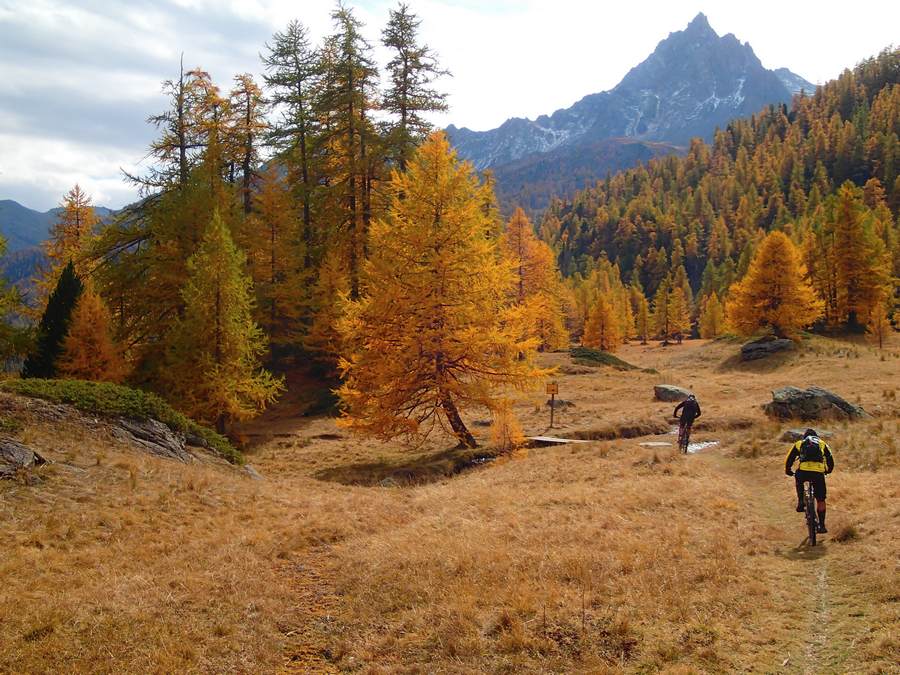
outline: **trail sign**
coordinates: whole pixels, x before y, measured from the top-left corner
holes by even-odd
[[[551,397],[550,404],[550,424],[549,428],[552,429],[554,421],[555,401],[555,397],[559,392],[559,386],[558,382],[548,382],[546,386],[546,391]]]

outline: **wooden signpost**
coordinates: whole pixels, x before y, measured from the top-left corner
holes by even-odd
[[[548,382],[546,386],[546,393],[551,396],[550,407],[550,428],[553,428],[555,405],[555,397],[559,392],[559,387],[558,382]]]

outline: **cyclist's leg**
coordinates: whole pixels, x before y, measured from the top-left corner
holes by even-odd
[[[799,470],[795,474],[795,485],[797,496],[797,512],[803,512],[804,507],[803,472]]]

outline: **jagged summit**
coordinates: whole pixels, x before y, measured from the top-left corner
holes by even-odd
[[[690,35],[703,35],[708,34],[714,37],[718,37],[710,25],[708,19],[705,14],[701,11],[696,16],[687,26],[684,32]]]
[[[765,68],[748,43],[742,43],[732,34],[719,36],[701,11],[683,30],[670,33],[643,62],[632,68],[613,90],[586,96],[570,107],[535,119],[511,118],[494,130],[477,132],[451,125],[446,129],[461,156],[472,161],[477,168],[497,167],[549,152],[562,153],[568,147],[576,148],[614,138],[626,138],[636,141],[686,145],[693,136],[709,138],[716,127],[724,126],[731,119],[752,114],[768,104],[789,101],[793,93],[802,88],[813,91],[807,82],[789,71],[776,73]]]

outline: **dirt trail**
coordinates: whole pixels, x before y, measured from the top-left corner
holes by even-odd
[[[773,554],[755,556],[754,561],[760,580],[775,592],[778,603],[783,609],[778,622],[770,616],[760,616],[760,631],[767,631],[772,643],[758,661],[747,669],[755,672],[759,666],[766,671],[810,674],[862,672],[865,666],[853,648],[872,628],[866,618],[873,599],[844,568],[845,549],[825,534],[816,547],[809,547],[801,516],[793,511],[793,483],[779,473],[765,473],[756,465],[726,456],[727,450],[718,448],[695,455],[691,460],[703,463],[722,476],[723,484],[734,485],[749,515],[762,523],[761,533],[769,540],[762,545]]]
[[[285,562],[280,572],[294,592],[296,617],[283,631],[286,639],[285,660],[278,673],[282,675],[298,673],[335,673],[339,670],[331,663],[325,636],[333,619],[333,611],[337,601],[331,590],[331,585],[322,571],[325,567],[324,560],[328,554],[326,547],[313,550],[301,558]]]

